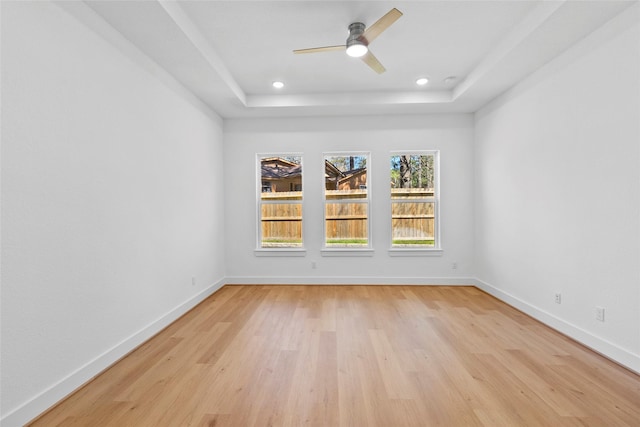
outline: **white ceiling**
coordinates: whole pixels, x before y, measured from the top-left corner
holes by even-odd
[[[411,114],[431,112],[473,112],[540,67],[635,2],[610,0],[594,1],[314,1],[90,1],[86,5],[222,117],[254,117],[371,114]],[[370,25],[395,6],[404,15],[370,44],[370,48],[388,71],[378,75],[358,59],[350,58],[342,51],[294,55],[293,49],[345,44],[348,24],[357,21]],[[431,81],[424,87],[418,87],[414,81],[424,75]],[[286,86],[278,91],[270,85],[275,80],[282,80]],[[84,20],[89,26],[105,23],[92,17]],[[454,83],[444,83],[448,76],[456,76]]]

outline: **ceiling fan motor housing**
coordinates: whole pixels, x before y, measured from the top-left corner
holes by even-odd
[[[346,44],[347,48],[355,44],[362,44],[367,45],[366,41],[363,39],[361,37],[364,32],[365,28],[365,24],[358,22],[354,22],[349,25],[349,35],[347,39]]]

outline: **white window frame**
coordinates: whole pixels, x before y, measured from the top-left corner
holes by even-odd
[[[287,257],[296,256],[306,256],[305,239],[305,205],[304,201],[305,177],[304,157],[302,152],[276,152],[274,153],[256,153],[255,161],[256,167],[255,183],[256,193],[256,248],[254,251],[254,256],[283,256]],[[261,209],[263,204],[302,204],[302,210],[301,229],[302,247],[284,247],[280,248],[276,247],[262,247],[262,213]],[[268,201],[262,200],[262,173],[261,162],[263,158],[276,157],[295,157],[300,157],[300,163],[302,171],[301,182],[302,180],[302,198],[299,200],[288,200]]]
[[[441,222],[440,207],[440,150],[397,150],[389,153],[388,159],[394,156],[400,156],[404,155],[417,156],[434,155],[434,196],[420,199],[411,199],[415,202],[434,203],[434,237],[435,243],[434,247],[420,247],[416,248],[400,247],[393,247],[393,228],[391,223],[389,229],[391,233],[389,242],[390,242],[389,256],[441,256],[443,253],[440,226]],[[387,190],[390,201],[390,209],[392,209],[393,203],[404,203],[393,199],[389,190]],[[389,169],[389,177],[388,182],[391,182],[391,169]],[[389,211],[389,221],[392,221],[391,216],[391,211]]]
[[[334,256],[372,256],[374,255],[371,227],[371,217],[372,183],[372,156],[370,151],[344,151],[342,152],[326,152],[322,153],[322,172],[323,170],[322,188],[323,204],[322,202],[323,214],[323,228],[321,256],[325,257]],[[332,199],[329,203],[359,203],[366,204],[367,226],[367,246],[359,247],[351,247],[327,246],[327,229],[326,206],[328,202],[326,195],[326,183],[324,178],[325,164],[326,157],[347,157],[349,156],[366,156],[367,162],[367,187],[366,198],[360,199],[352,199],[348,200]]]

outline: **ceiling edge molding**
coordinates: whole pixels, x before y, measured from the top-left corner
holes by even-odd
[[[513,51],[555,13],[558,11],[567,0],[560,0],[558,1],[546,1],[541,3],[510,31],[508,35],[502,39],[500,43],[496,45],[459,85],[456,86],[453,91],[453,100],[457,99],[492,71],[505,58]]]
[[[448,103],[452,101],[452,91],[431,91],[426,92],[376,93],[372,92],[360,93],[345,93],[293,95],[249,95],[247,98],[247,107],[254,108],[277,107],[301,107],[371,105],[425,104]]]
[[[210,106],[188,89],[170,73],[151,58],[132,42],[112,26],[88,4],[83,1],[70,1],[54,0],[53,3],[115,48],[125,57],[136,65],[150,74],[184,100],[213,120],[220,124],[222,123],[222,117]]]
[[[247,98],[245,93],[236,81],[220,57],[193,21],[188,16],[176,1],[162,0],[158,0],[158,2],[168,15],[207,62],[215,71],[243,105],[247,107]]]
[[[511,100],[516,98],[571,64],[616,37],[635,26],[640,26],[640,2],[634,2],[627,8],[603,25],[555,58],[541,67],[511,88],[486,104],[474,113],[476,119],[481,119]]]

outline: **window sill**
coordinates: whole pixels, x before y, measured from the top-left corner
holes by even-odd
[[[374,250],[367,248],[325,248],[321,250],[321,256],[326,257],[339,257],[343,256],[366,257],[372,257],[374,254]]]
[[[406,257],[413,256],[419,257],[421,256],[425,257],[438,256],[443,256],[443,250],[436,248],[425,248],[421,249],[409,248],[392,248],[388,250],[390,256]]]
[[[306,256],[306,249],[302,248],[266,248],[262,249],[254,249],[254,255],[258,257],[302,257]]]

